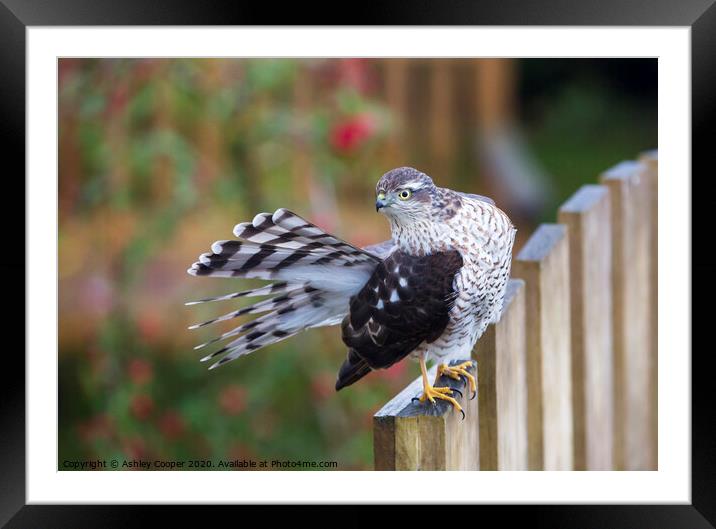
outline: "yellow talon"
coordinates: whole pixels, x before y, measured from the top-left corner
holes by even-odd
[[[428,400],[435,405],[435,398],[447,401],[452,404],[455,410],[461,412],[464,418],[464,412],[456,399],[451,396],[453,391],[452,388],[446,387],[436,387],[429,384],[427,376],[427,369],[425,364],[425,360],[421,357],[420,363],[423,380],[423,393],[418,400],[422,403]]]
[[[449,366],[445,364],[441,364],[438,366],[436,380],[441,376],[446,375],[456,380],[460,380],[460,376],[464,376],[468,380],[469,388],[473,393],[473,395],[477,393],[477,389],[475,377],[467,370],[473,366],[472,361],[467,361],[454,366]]]
[[[452,392],[451,388],[447,387],[443,387],[427,386],[424,391],[421,397],[419,398],[420,402],[424,402],[429,399],[432,403],[436,403],[435,402],[434,398],[443,398],[446,394],[450,399],[455,400],[450,396]]]

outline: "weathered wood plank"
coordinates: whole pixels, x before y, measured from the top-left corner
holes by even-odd
[[[514,279],[509,281],[506,292],[500,321],[489,326],[476,345],[472,355],[478,361],[478,400],[480,420],[480,470],[527,470],[527,394],[525,316],[525,285],[523,280]]]
[[[650,468],[657,469],[658,465],[658,153],[655,149],[644,153],[639,157],[640,161],[646,165],[646,176],[649,188],[651,212],[650,233],[650,290],[651,294],[650,307],[650,320],[651,350],[652,360],[650,378],[650,419],[651,441],[653,447]]]
[[[376,470],[479,470],[479,422],[478,399],[469,400],[469,392],[463,380],[457,381],[443,375],[437,385],[457,388],[465,397],[455,396],[465,411],[464,421],[461,414],[454,412],[451,404],[438,400],[436,404],[412,402],[413,398],[422,394],[422,379],[419,377],[374,415],[374,457]],[[431,381],[435,378],[436,366],[428,372]],[[473,361],[472,375],[476,376],[476,366]]]
[[[643,470],[649,469],[654,458],[654,447],[651,442],[650,409],[650,379],[652,372],[651,336],[649,331],[651,291],[649,285],[650,266],[649,237],[651,216],[648,180],[645,176],[645,167],[642,163],[631,161],[621,163],[601,175],[601,182],[609,188],[612,207],[613,280],[615,423],[615,437],[614,456],[616,469]]]
[[[526,284],[527,344],[528,434],[529,443],[528,450],[529,469],[534,470],[570,470],[573,466],[573,433],[571,400],[570,305],[568,239],[565,225],[543,224],[538,228],[519,253],[513,264],[513,276],[523,279]]]
[[[571,294],[571,336],[574,443],[574,470],[611,470],[613,466],[613,376],[611,214],[608,188],[604,186],[586,185],[576,192],[560,209],[558,215],[559,222],[568,227]]]

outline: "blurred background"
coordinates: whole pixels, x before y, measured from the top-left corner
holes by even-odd
[[[372,469],[372,415],[420,372],[415,362],[402,362],[336,394],[334,388],[337,371],[345,356],[338,327],[312,330],[209,372],[193,346],[226,329],[186,330],[189,325],[235,309],[237,303],[225,302],[186,307],[186,301],[233,292],[259,283],[242,280],[190,277],[185,271],[215,240],[232,238],[233,225],[284,206],[358,246],[389,239],[388,222],[374,211],[374,185],[386,170],[407,164],[430,174],[439,186],[492,196],[518,226],[517,251],[539,221],[555,221],[557,207],[583,183],[592,183],[607,167],[657,145],[657,59],[328,59],[59,59],[59,459],[125,458],[210,459],[230,458],[337,461],[339,470]]]

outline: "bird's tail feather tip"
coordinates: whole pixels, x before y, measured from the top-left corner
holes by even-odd
[[[350,349],[346,359],[340,369],[339,372],[335,387],[336,391],[340,391],[341,389],[350,385],[356,382],[372,371],[372,368],[352,349]]]
[[[252,226],[252,224],[248,222],[243,222],[234,226],[233,231],[234,236],[238,237],[247,227]]]
[[[220,255],[223,253],[225,246],[236,246],[236,241],[220,240],[213,243],[212,242],[211,249],[214,254]]]
[[[289,217],[293,217],[297,220],[306,220],[301,217],[295,213],[286,208],[278,208],[271,216],[271,218],[274,223],[278,223],[285,219]]]

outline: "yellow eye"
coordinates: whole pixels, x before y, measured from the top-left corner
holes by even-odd
[[[403,190],[398,193],[398,197],[402,200],[406,200],[410,198],[412,193],[411,192],[410,190],[406,189]]]

